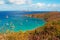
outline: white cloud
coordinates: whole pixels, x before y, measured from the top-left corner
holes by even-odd
[[[60,4],[51,4],[41,3],[38,3],[30,5],[33,7],[34,5],[34,7],[43,8],[51,8],[60,7]]]
[[[16,4],[25,4],[26,2],[26,0],[16,0],[15,3]]]
[[[20,4],[18,5],[23,4],[31,4],[32,1],[30,0],[9,0],[9,2],[15,4]]]
[[[55,4],[54,2],[53,4],[49,4],[50,3],[46,4],[46,3],[34,3],[33,5],[32,0],[9,0],[4,2],[4,1],[0,1],[0,4],[5,4],[5,6],[2,6],[0,5],[0,7],[2,10],[7,10],[8,9],[8,10],[54,10],[57,9],[58,10],[60,8],[60,4]],[[9,5],[7,5],[5,4],[7,2],[7,4],[9,4]],[[13,4],[14,6],[10,5]],[[9,4],[10,2],[11,4]],[[26,4],[28,4],[27,6]],[[25,5],[22,5],[25,4]],[[17,4],[15,5],[15,4]],[[5,6],[7,6],[5,7]]]
[[[17,4],[25,4],[25,0],[9,0],[10,3]]]
[[[46,5],[43,3],[37,3],[36,5],[40,7],[42,7]]]
[[[35,3],[37,4],[32,4],[31,7],[39,8],[42,9],[46,8],[46,4],[44,3]]]
[[[30,5],[33,6],[37,6],[42,7],[46,5],[43,3],[37,3],[35,4]]]
[[[0,3],[1,4],[5,4],[5,2],[1,0]]]
[[[59,5],[55,4],[52,4],[52,7],[57,7]]]
[[[60,4],[48,4],[47,7],[54,7],[52,8],[56,7],[59,7]]]
[[[36,3],[31,5],[32,10],[55,10],[53,11],[58,10],[59,10],[60,6],[60,4],[54,4],[56,3],[51,4],[47,3],[49,4],[43,3]]]
[[[14,0],[9,0],[9,2],[14,3],[16,1]]]

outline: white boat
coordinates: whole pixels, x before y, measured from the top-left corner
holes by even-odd
[[[9,18],[7,15],[6,18]]]
[[[28,20],[25,21],[28,22]]]
[[[6,25],[9,25],[9,23],[6,23]]]

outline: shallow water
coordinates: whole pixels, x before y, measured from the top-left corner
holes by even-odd
[[[33,30],[34,29],[40,26],[43,26],[45,22],[43,19],[33,18],[28,17],[24,16],[8,16],[5,18],[0,20],[0,32],[6,32],[8,30],[16,32],[21,31]]]
[[[18,31],[23,31],[32,30],[42,26],[46,23],[45,22],[43,19],[33,18],[27,17],[23,15],[27,14],[24,12],[0,12],[0,32],[5,32],[9,30],[9,31],[20,32]],[[29,13],[32,14],[30,12],[26,13],[29,14]]]

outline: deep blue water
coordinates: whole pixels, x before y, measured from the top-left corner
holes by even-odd
[[[13,12],[9,11],[11,12],[5,11],[7,12],[0,12],[0,32],[6,32],[8,30],[17,32],[22,30],[23,31],[32,30],[36,28],[44,25],[45,23],[46,22],[42,19],[34,18],[27,17],[23,15],[27,14],[31,14],[35,12]]]

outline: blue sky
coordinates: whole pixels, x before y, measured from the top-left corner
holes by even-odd
[[[0,0],[0,11],[60,11],[60,0]]]

